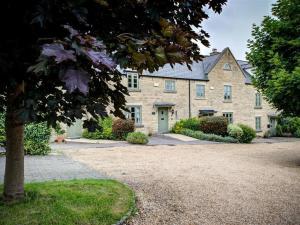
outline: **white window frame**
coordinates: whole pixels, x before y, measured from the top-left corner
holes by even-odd
[[[233,112],[224,112],[222,113],[223,117],[227,118],[228,122],[228,124],[232,124],[233,122]]]
[[[196,97],[199,98],[205,98],[205,93],[206,95],[205,91],[206,93],[205,89],[205,85],[203,84],[196,84]],[[198,95],[199,91],[198,93],[198,89],[199,87],[202,92],[203,90],[203,94],[202,95]]]
[[[173,80],[167,79],[169,80],[165,80],[165,92],[176,92],[176,84],[175,80]],[[169,86],[168,84],[169,82],[173,84]],[[170,90],[169,87],[172,87]]]
[[[261,108],[262,106],[262,97],[260,93],[258,91],[255,95],[255,107],[257,108]]]
[[[139,90],[139,77],[138,73],[132,72],[127,72],[127,85],[129,90]]]
[[[261,116],[255,116],[255,130],[258,132],[262,130],[261,127]]]
[[[142,125],[142,106],[138,105],[129,105],[125,107],[130,111],[128,113],[126,110],[125,115],[125,117],[128,119],[130,119],[134,121],[135,125]]]
[[[230,85],[224,85],[224,97],[223,95],[224,101],[232,101],[232,86]]]

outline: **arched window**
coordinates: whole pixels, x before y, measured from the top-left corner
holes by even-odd
[[[231,65],[229,63],[225,63],[223,67],[223,70],[231,70]]]

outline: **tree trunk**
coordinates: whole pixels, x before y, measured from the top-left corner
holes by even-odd
[[[6,130],[6,161],[4,181],[4,194],[3,192],[4,201],[8,203],[18,201],[24,197],[24,125],[18,117],[16,112],[15,101],[18,96],[23,90],[23,85],[19,85],[14,93],[13,93],[8,96],[7,103],[5,128]]]

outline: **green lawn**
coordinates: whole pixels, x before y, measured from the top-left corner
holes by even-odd
[[[38,225],[90,225],[100,225],[113,224],[120,220],[125,214],[134,209],[135,205],[134,195],[133,191],[126,186],[116,181],[110,180],[90,180],[56,181],[37,183],[33,183],[25,185],[26,193],[25,201],[8,206],[4,204],[0,200],[0,224],[3,225]],[[4,187],[0,186],[1,194]]]

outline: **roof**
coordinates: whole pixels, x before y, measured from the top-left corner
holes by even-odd
[[[225,48],[222,52],[213,54],[214,55],[205,56],[201,61],[197,62],[193,62],[191,65],[192,70],[189,70],[186,65],[176,64],[172,67],[168,64],[167,64],[157,71],[151,73],[147,70],[143,71],[142,76],[161,77],[168,78],[183,79],[192,80],[197,80],[208,81],[208,74],[214,67],[222,56],[226,51],[231,49]],[[246,71],[252,68],[252,67],[247,61],[237,60],[237,62],[241,69],[245,77],[245,84],[251,84],[251,74]]]

